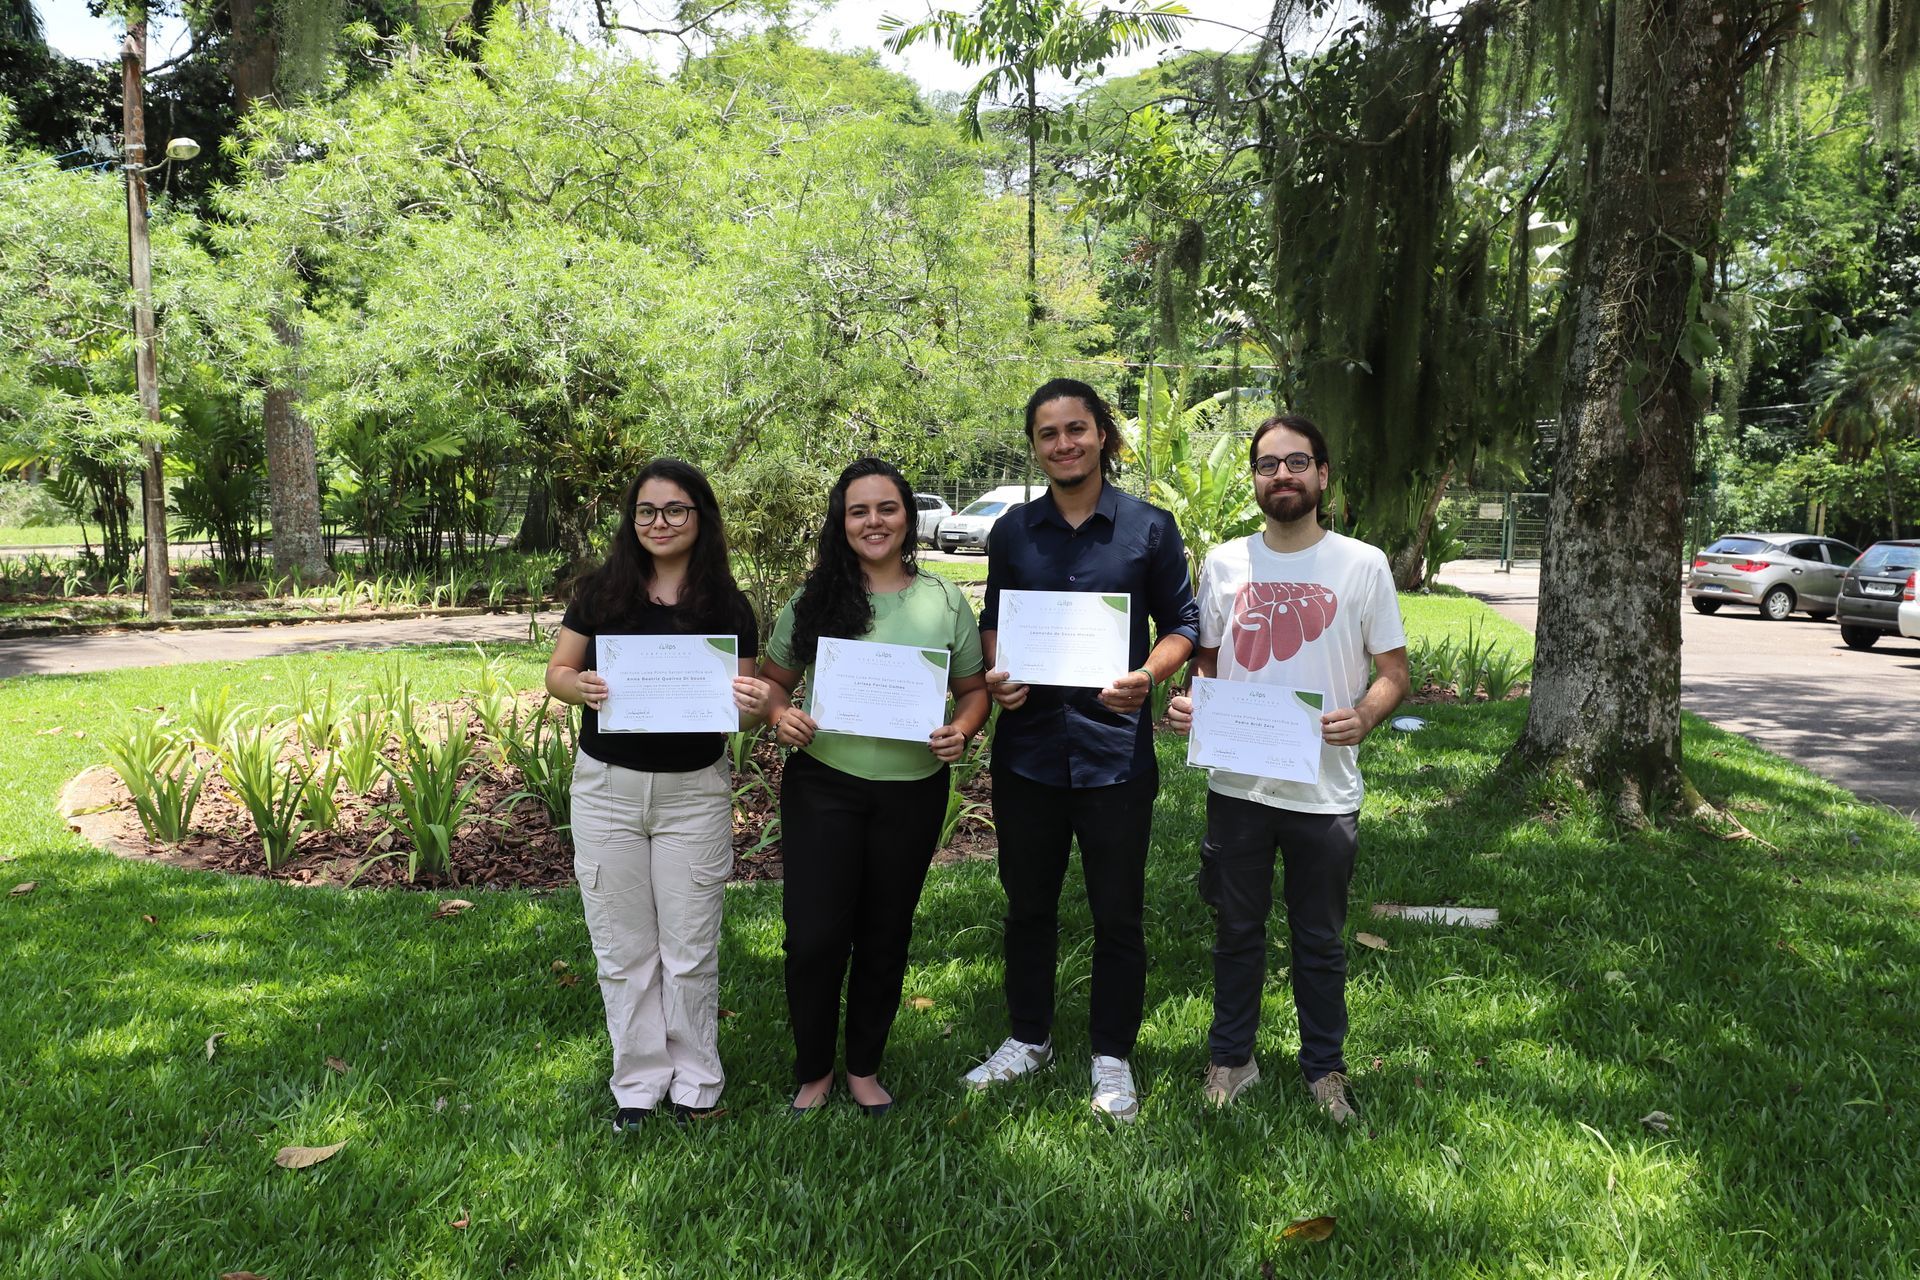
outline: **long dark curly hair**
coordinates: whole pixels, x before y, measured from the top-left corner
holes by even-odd
[[[654,572],[653,555],[642,545],[633,522],[641,488],[651,479],[667,480],[685,492],[696,512],[697,533],[680,599],[680,625],[687,629],[729,629],[735,621],[734,603],[740,595],[731,569],[723,521],[715,494],[703,472],[696,465],[674,458],[657,458],[646,465],[625,489],[620,514],[605,563],[576,581],[573,598],[583,614],[582,621],[596,631],[616,625],[645,603]]]
[[[846,466],[830,492],[826,515],[820,530],[815,558],[795,605],[794,654],[802,664],[814,662],[820,637],[858,638],[872,626],[873,608],[867,593],[861,562],[846,538],[847,494],[852,482],[878,475],[889,480],[898,491],[908,525],[901,559],[909,574],[919,575],[914,536],[915,505],[911,486],[897,468],[882,459],[867,457]]]

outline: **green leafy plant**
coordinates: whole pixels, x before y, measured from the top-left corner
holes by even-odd
[[[189,690],[187,707],[181,719],[195,741],[206,750],[217,753],[235,733],[245,713],[245,708],[233,704],[231,685],[224,685],[203,700],[198,689]]]
[[[300,738],[311,750],[321,752],[331,751],[337,746],[343,721],[352,707],[354,699],[337,700],[333,683],[329,680],[317,693],[310,684],[303,683],[300,689],[295,721]]]
[[[234,728],[220,750],[221,771],[254,822],[268,870],[278,869],[292,854],[297,838],[307,827],[303,812],[306,789],[305,779],[298,768],[281,764],[280,755],[289,735],[284,726],[255,725],[249,728]]]
[[[331,756],[331,763],[338,769],[340,777],[356,795],[366,796],[384,775],[381,765],[384,749],[390,736],[392,717],[378,706],[363,704],[344,720],[339,733],[337,745]]]
[[[949,770],[949,783],[946,806],[938,846],[944,848],[952,841],[962,824],[971,819],[981,821],[990,829],[995,828],[991,817],[983,816],[990,813],[990,805],[966,797],[963,791],[989,762],[991,728],[1000,708],[994,706],[986,730],[979,734]]]
[[[503,803],[507,809],[522,798],[535,798],[545,807],[552,827],[558,831],[571,828],[571,787],[575,762],[576,732],[571,711],[563,709],[563,714],[553,715],[554,700],[549,697],[523,715],[515,711],[510,731],[500,740],[506,763],[519,772],[523,785]]]
[[[1490,701],[1503,701],[1510,697],[1520,685],[1530,679],[1532,664],[1512,654],[1493,654],[1488,657],[1481,670],[1480,683]]]
[[[115,769],[128,789],[147,836],[166,845],[180,842],[186,834],[211,768],[197,764],[189,738],[157,727],[150,722],[142,722],[121,734],[106,737],[105,743]]]
[[[451,870],[451,843],[479,785],[478,777],[462,785],[460,777],[472,754],[462,715],[450,707],[445,713],[442,736],[432,737],[423,734],[409,716],[400,718],[402,757],[398,765],[382,759],[381,765],[391,780],[394,795],[388,809],[395,815],[395,824],[412,844],[408,853],[409,879],[417,881],[423,873],[444,876]]]
[[[504,661],[497,655],[489,656],[477,643],[474,648],[479,661],[468,702],[481,722],[484,733],[501,761],[505,761],[507,754],[506,739],[519,730],[518,700],[513,684],[507,675]]]
[[[340,809],[336,793],[342,774],[337,758],[329,754],[323,758],[309,753],[305,758],[301,812],[311,828],[322,831],[333,831],[338,825]]]

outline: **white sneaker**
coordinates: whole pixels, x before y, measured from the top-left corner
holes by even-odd
[[[1051,1064],[1054,1054],[1050,1037],[1039,1045],[1033,1045],[1014,1037],[1008,1037],[987,1059],[963,1076],[962,1082],[972,1090],[983,1091],[995,1084],[1011,1080],[1040,1070]]]
[[[1092,1058],[1092,1106],[1094,1110],[1121,1122],[1132,1122],[1138,1115],[1138,1098],[1127,1060],[1109,1056],[1097,1055]]]

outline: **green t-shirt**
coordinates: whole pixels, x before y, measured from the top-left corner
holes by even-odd
[[[922,571],[907,588],[895,593],[869,594],[875,616],[871,628],[857,640],[948,650],[950,678],[977,675],[985,669],[976,618],[964,592],[944,578]],[[804,750],[820,762],[851,775],[874,781],[905,781],[927,778],[942,766],[926,744],[834,733],[817,735]],[[794,669],[794,602],[790,600],[780,613],[765,651],[769,660],[783,668]],[[803,709],[812,713],[813,665],[804,669],[807,689]]]

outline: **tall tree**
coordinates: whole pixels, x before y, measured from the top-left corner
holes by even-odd
[[[301,335],[296,312],[298,298],[283,295],[274,304],[271,323],[282,358],[264,393],[262,415],[266,449],[273,558],[280,571],[308,581],[325,575],[326,565],[321,526],[317,459],[313,430],[301,412],[299,402]],[[232,29],[231,73],[236,106],[242,118],[273,100],[284,79],[280,33],[274,29],[271,11],[258,0],[228,0]],[[337,21],[337,6],[316,4],[308,12],[319,11],[322,21]]]
[[[1726,318],[1714,297],[1722,218],[1736,142],[1750,105],[1749,84],[1781,79],[1794,58],[1857,50],[1886,129],[1903,123],[1920,59],[1920,13],[1900,0],[1831,0],[1815,8],[1766,0],[1616,0],[1598,8],[1559,0],[1543,9],[1497,0],[1475,0],[1464,7],[1430,7],[1424,19],[1471,35],[1421,89],[1402,95],[1398,124],[1366,141],[1383,153],[1453,93],[1487,105],[1499,129],[1514,129],[1550,110],[1567,121],[1575,228],[1560,384],[1559,435],[1547,526],[1533,698],[1512,762],[1570,778],[1604,796],[1630,823],[1700,803],[1680,765],[1678,572],[1696,432],[1712,388],[1711,365]],[[1323,7],[1280,0],[1267,44],[1284,66],[1285,38],[1299,17],[1317,18]],[[1385,40],[1406,41],[1407,5],[1382,1],[1367,7]],[[1470,134],[1445,143],[1455,163]],[[1364,263],[1368,246],[1347,247]]]
[[[917,24],[889,15],[881,17],[880,29],[896,32],[886,46],[897,53],[923,41],[932,41],[965,66],[991,65],[963,99],[962,115],[975,139],[982,136],[982,100],[1016,100],[1027,141],[1027,275],[1030,318],[1039,317],[1037,213],[1039,179],[1038,146],[1050,127],[1038,94],[1038,76],[1051,73],[1071,78],[1104,71],[1104,59],[1177,37],[1187,10],[1175,0],[1121,10],[1105,6],[1090,12],[1082,0],[985,0],[973,15],[942,9]]]

